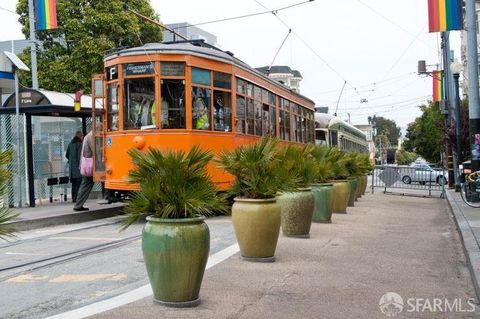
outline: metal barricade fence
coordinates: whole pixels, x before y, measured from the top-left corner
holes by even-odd
[[[377,188],[383,188],[383,193],[392,192],[399,192],[403,194],[425,196],[428,192],[428,196],[432,196],[432,194],[437,193],[440,197],[444,197],[445,186],[448,182],[448,174],[446,169],[430,169],[407,166],[387,165],[378,165],[373,168],[371,179],[371,189],[373,194],[376,187]]]

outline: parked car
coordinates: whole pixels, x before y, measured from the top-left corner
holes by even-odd
[[[400,170],[402,178],[401,177],[402,182],[406,184],[410,184],[414,182],[419,182],[420,184],[424,184],[428,182],[432,182],[436,183],[440,185],[445,185],[448,180],[448,176],[446,170],[442,169],[433,168],[427,163],[414,163],[407,167]]]

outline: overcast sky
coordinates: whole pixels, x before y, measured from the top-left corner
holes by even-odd
[[[369,115],[383,116],[394,120],[404,128],[420,114],[417,106],[426,102],[432,96],[432,81],[430,77],[421,77],[416,74],[417,60],[426,60],[428,65],[436,65],[439,60],[439,39],[436,33],[428,34],[427,0],[317,0],[277,12],[277,17],[270,13],[241,19],[202,25],[198,27],[217,35],[219,45],[253,67],[269,66],[291,27],[292,31],[275,60],[274,65],[287,65],[299,71],[303,77],[300,87],[301,93],[315,101],[317,106],[328,106],[334,113],[344,81],[348,81],[338,104],[338,116],[347,121],[349,112],[353,124],[365,124]],[[241,1],[207,0],[200,1],[186,0],[165,1],[151,0],[152,5],[164,23],[187,22],[193,24],[258,12],[277,9],[301,2],[303,0],[245,0]],[[0,5],[0,41],[23,38],[16,15],[6,10],[15,11],[16,0],[1,0]],[[459,32],[452,32],[452,49],[459,55]]]

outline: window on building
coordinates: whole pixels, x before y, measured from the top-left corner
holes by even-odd
[[[210,105],[211,97],[211,90],[206,88],[196,87],[192,87],[192,128],[200,130],[210,130],[211,126],[211,109]]]
[[[161,116],[162,128],[173,129],[178,129],[185,128],[185,80],[161,80]]]
[[[148,78],[144,78],[126,79],[124,82],[123,125],[124,130],[139,129],[151,128],[155,126],[156,107],[155,106],[155,82],[153,77]]]

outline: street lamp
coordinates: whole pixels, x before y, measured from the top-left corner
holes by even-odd
[[[450,65],[450,69],[453,75],[455,86],[455,100],[454,98],[455,104],[455,115],[456,119],[455,123],[456,129],[456,141],[457,165],[460,165],[462,162],[462,149],[461,140],[462,133],[461,128],[462,122],[460,108],[459,83],[459,77],[463,67],[461,63],[460,64],[456,58]],[[455,189],[458,193],[460,190],[460,182],[459,177],[460,173],[457,166],[456,171],[457,175],[455,179],[456,183],[455,184]]]

